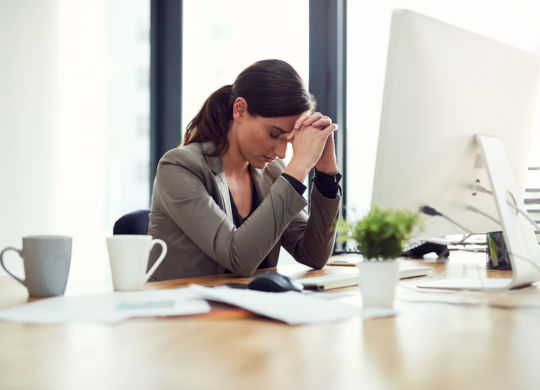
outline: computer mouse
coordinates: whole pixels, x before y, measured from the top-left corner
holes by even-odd
[[[261,274],[256,275],[248,284],[248,289],[267,292],[271,292],[302,291],[303,287],[301,283],[295,281],[284,275],[280,274],[276,272],[266,272]]]

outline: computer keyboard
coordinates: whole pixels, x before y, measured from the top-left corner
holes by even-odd
[[[420,246],[421,245],[425,243],[426,242],[421,240],[415,239],[409,239],[405,244],[404,252],[405,251],[409,251]]]
[[[412,239],[405,243],[405,248],[401,256],[417,258],[421,258],[428,253],[435,252],[438,257],[448,257],[449,250],[447,245],[440,244],[414,239]]]
[[[337,288],[341,288],[359,285],[359,275],[358,271],[353,273],[335,275],[328,275],[299,279],[297,280],[303,284],[305,290],[315,290],[319,291]],[[400,261],[399,263],[400,267],[399,274],[400,279],[408,278],[427,275],[432,271],[432,267],[413,264],[411,264],[406,261]]]
[[[400,255],[405,257],[422,258],[425,254],[429,253],[434,252],[440,257],[448,257],[449,251],[448,246],[443,244],[436,243],[424,241],[419,239],[411,239],[405,242],[403,254]],[[358,251],[354,249],[336,249],[332,254],[333,256],[340,255],[359,255]]]
[[[316,277],[304,278],[299,280],[302,284],[306,290],[326,290],[330,289],[354,286],[359,284],[359,277],[358,273],[348,275],[328,275]]]

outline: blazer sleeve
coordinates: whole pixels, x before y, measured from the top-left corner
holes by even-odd
[[[283,177],[279,177],[270,188],[270,193],[248,219],[237,229],[217,202],[224,203],[219,192],[214,188],[209,190],[215,178],[210,179],[201,166],[200,162],[192,164],[183,164],[179,161],[161,160],[157,173],[154,194],[154,201],[203,252],[224,267],[237,274],[251,276],[269,252],[280,240],[285,230],[290,223],[305,206],[306,202]]]
[[[340,196],[333,199],[328,198],[321,194],[316,185],[312,186],[311,197],[311,208],[309,216],[304,212],[299,213],[288,226],[282,238],[282,246],[299,262],[315,269],[320,269],[325,265],[333,250],[335,239],[335,231],[334,226],[339,214]]]

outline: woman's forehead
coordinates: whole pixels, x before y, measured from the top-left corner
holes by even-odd
[[[279,117],[260,117],[268,127],[270,127],[282,132],[287,133],[292,131],[296,122],[303,114],[298,114],[298,115]]]

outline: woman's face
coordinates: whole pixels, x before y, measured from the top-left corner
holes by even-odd
[[[288,142],[287,136],[293,129],[295,123],[302,114],[294,116],[278,117],[271,118],[251,115],[247,112],[238,127],[236,143],[241,156],[254,167],[261,169],[273,161],[276,157],[283,158],[285,157]]]

